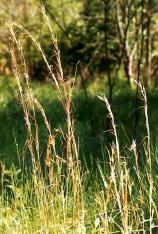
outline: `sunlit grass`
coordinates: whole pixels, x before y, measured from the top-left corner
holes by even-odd
[[[50,65],[38,41],[21,25],[14,23],[9,26],[14,45],[11,49],[12,65],[15,75],[15,79],[9,82],[8,89],[5,94],[7,100],[2,115],[6,114],[8,110],[13,111],[3,126],[2,141],[9,139],[12,144],[4,147],[16,158],[17,163],[9,165],[9,158],[1,161],[1,181],[0,208],[1,212],[0,221],[0,233],[7,233],[90,233],[118,233],[122,234],[143,233],[156,233],[158,229],[157,188],[155,164],[157,162],[150,135],[150,123],[148,117],[148,107],[146,94],[143,86],[138,82],[143,109],[141,117],[144,130],[143,138],[138,142],[130,136],[128,142],[120,137],[119,126],[115,126],[117,115],[113,114],[113,109],[105,95],[90,97],[79,97],[80,105],[88,103],[89,105],[82,108],[80,116],[75,116],[75,99],[72,85],[64,79],[57,42],[50,27],[48,19],[43,8],[44,20],[51,34],[56,62],[57,76],[53,73]],[[53,87],[48,83],[41,88],[41,83],[32,83],[29,76],[22,47],[21,38],[17,33],[17,29],[30,38],[46,64],[53,82]],[[84,132],[93,138],[89,159],[86,154],[88,150],[88,140],[84,142],[85,149],[81,147],[79,135],[76,131],[77,122],[84,121],[85,114],[91,121],[91,128]],[[110,137],[109,142],[99,135],[101,143],[97,145],[96,141],[99,130],[93,126],[102,126],[102,133],[106,130],[105,125],[101,120],[109,118],[110,128],[109,133]],[[92,88],[88,85],[88,90],[98,92],[99,87],[96,83]],[[95,102],[97,109],[97,119],[93,118]],[[23,126],[18,134],[19,125]],[[10,117],[8,128],[5,127]],[[101,158],[95,152],[100,152]],[[6,101],[2,99],[2,105]],[[126,137],[130,134],[126,131]],[[11,150],[14,143],[14,151]]]

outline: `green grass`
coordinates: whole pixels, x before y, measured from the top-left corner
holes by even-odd
[[[75,121],[75,127],[76,137],[79,137],[81,157],[87,157],[89,161],[90,156],[97,158],[102,156],[102,149],[101,151],[102,144],[106,143],[106,136],[110,134],[105,133],[107,117],[107,112],[103,103],[98,98],[97,93],[109,95],[105,87],[103,92],[104,82],[102,83],[100,90],[96,82],[97,86],[88,84],[89,99],[87,104],[82,88],[74,90],[73,101],[73,114]],[[0,99],[0,129],[1,127],[0,136],[0,157],[2,161],[4,158],[8,166],[14,163],[18,163],[17,156],[17,151],[16,142],[20,150],[23,152],[26,139],[26,133],[23,115],[23,111],[18,98],[18,90],[14,81],[13,78],[7,78],[7,83],[5,78],[1,78],[0,83],[1,98]],[[131,145],[134,135],[134,121],[135,95],[134,91],[126,91],[124,85],[115,88],[119,90],[114,95],[112,108],[117,126],[120,141],[123,146],[127,143]],[[54,87],[49,84],[34,82],[32,85],[33,92],[42,105],[53,128],[64,127],[66,126],[64,111],[57,97]],[[157,108],[158,96],[156,92],[150,94],[148,98],[149,106],[149,112],[150,126],[153,144],[153,148],[156,146],[157,138],[157,120],[158,116]],[[139,112],[141,121],[140,119],[138,126],[139,129],[137,137],[138,142],[141,142],[145,135],[144,126],[145,121],[143,111],[142,107]],[[43,121],[38,112],[37,111],[37,116],[41,133],[41,138],[46,135],[46,133],[43,125]],[[142,106],[142,102],[140,101],[140,106]],[[92,86],[95,90],[93,93]],[[45,145],[43,141],[43,147]]]
[[[116,150],[114,145],[112,153],[106,138],[106,133],[104,133],[107,111],[104,103],[99,100],[97,96],[92,94],[92,86],[88,86],[89,92],[89,102],[90,106],[86,106],[85,98],[81,89],[74,92],[73,100],[74,104],[75,134],[77,140],[79,136],[79,160],[74,159],[74,163],[68,174],[66,165],[62,158],[65,144],[59,133],[56,140],[56,148],[59,159],[56,163],[52,162],[51,167],[51,172],[53,176],[51,180],[51,184],[45,172],[45,163],[44,163],[47,145],[47,132],[40,114],[37,110],[36,116],[39,128],[40,154],[42,166],[42,173],[37,170],[36,174],[32,174],[32,167],[30,154],[26,145],[27,136],[23,116],[23,111],[17,97],[17,88],[13,80],[7,83],[3,77],[0,82],[1,97],[0,108],[1,127],[0,138],[0,151],[1,160],[6,161],[1,163],[1,182],[0,211],[1,209],[0,230],[1,233],[89,233],[150,233],[158,233],[158,228],[157,197],[158,185],[157,181],[158,175],[157,169],[158,163],[156,141],[154,137],[151,147],[152,151],[152,181],[153,185],[152,194],[152,203],[150,200],[149,191],[151,184],[149,177],[150,173],[146,159],[146,154],[142,146],[145,143],[141,142],[145,135],[145,121],[142,110],[141,117],[141,121],[139,125],[139,138],[140,142],[137,149],[141,159],[137,161],[134,152],[130,150],[132,139],[134,97],[133,92],[129,93],[120,90],[114,97],[112,107],[116,120],[120,146],[120,152],[121,158],[118,165],[116,161]],[[66,117],[55,91],[49,84],[42,84],[37,82],[32,84],[33,93],[38,99],[44,108],[53,128],[66,130]],[[151,124],[152,136],[156,136],[157,127],[156,122],[157,117],[156,106],[157,96],[152,94],[149,98],[149,113]],[[152,213],[150,209],[150,201],[152,207]],[[136,163],[139,163],[139,168],[136,167]],[[151,224],[149,219],[151,216],[152,219]],[[108,155],[107,146],[110,150]],[[99,224],[94,227],[98,220]],[[100,92],[97,86],[97,92]]]

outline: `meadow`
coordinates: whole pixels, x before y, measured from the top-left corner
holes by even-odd
[[[48,28],[52,42],[55,71],[53,70],[48,58],[38,40],[28,30],[18,23],[10,23],[9,28],[12,39],[10,54],[12,75],[0,77],[0,89],[1,93],[0,100],[0,156],[1,162],[0,185],[1,189],[0,198],[0,233],[39,233],[43,234],[74,233],[120,233],[124,234],[141,233],[158,233],[158,185],[157,181],[158,175],[157,168],[158,164],[157,149],[157,89],[148,88],[147,92],[139,80],[130,86],[121,78],[116,82],[111,101],[107,98],[109,94],[108,77],[104,76],[91,81],[86,81],[86,88],[82,86],[76,71],[75,77],[68,79],[64,77],[58,42],[51,29],[48,18],[43,8],[43,18]],[[47,68],[51,83],[40,82],[31,79],[27,65],[28,60],[25,56],[24,46],[26,37],[30,39]]]
[[[156,125],[157,117],[156,104],[157,97],[156,92],[149,93],[148,98],[150,132],[151,136],[149,143],[146,128],[146,121],[144,109],[144,102],[140,98],[140,117],[136,139],[133,135],[133,120],[134,96],[135,90],[129,92],[125,91],[123,85],[117,88],[118,92],[114,95],[112,108],[116,125],[116,133],[113,124],[109,133],[104,130],[110,109],[98,96],[102,97],[107,94],[107,90],[100,87],[107,87],[89,83],[87,86],[89,106],[88,107],[82,89],[74,88],[72,99],[73,126],[71,134],[75,137],[75,141],[70,141],[67,131],[67,117],[59,100],[54,85],[36,82],[31,82],[31,89],[34,97],[38,99],[44,109],[50,124],[55,130],[55,141],[49,145],[49,136],[43,115],[35,105],[36,123],[31,121],[32,135],[34,145],[32,155],[28,146],[28,134],[22,106],[18,95],[18,88],[14,77],[2,77],[1,82],[1,101],[0,106],[1,130],[0,134],[1,142],[1,205],[1,216],[0,227],[1,233],[127,233],[158,233],[157,198],[157,179],[158,175],[157,168],[158,163],[157,152]],[[52,162],[45,162],[50,152]],[[151,151],[148,156],[149,146]],[[70,160],[66,161],[69,154]],[[35,157],[36,162],[31,160]]]

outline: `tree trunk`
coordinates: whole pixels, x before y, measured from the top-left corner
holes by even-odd
[[[151,74],[151,29],[150,31],[151,27],[151,17],[150,4],[150,0],[148,0],[147,3],[147,12],[146,10],[147,14],[146,16],[147,20],[147,27],[146,31],[147,29],[146,44],[146,61],[145,68],[144,81],[144,85],[147,89],[148,87],[150,82]]]

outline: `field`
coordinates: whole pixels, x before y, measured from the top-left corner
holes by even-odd
[[[27,146],[27,131],[21,104],[18,98],[18,88],[13,77],[6,77],[1,79],[1,102],[0,106],[1,130],[1,187],[4,191],[1,195],[1,233],[8,233],[130,233],[157,233],[158,229],[157,216],[157,167],[158,161],[157,156],[156,135],[156,101],[157,97],[156,92],[149,94],[148,104],[150,112],[149,118],[151,138],[149,140],[146,129],[146,123],[143,100],[140,100],[140,117],[136,140],[132,139],[133,121],[134,89],[130,92],[123,91],[123,83],[114,97],[112,106],[116,123],[116,132],[109,134],[103,130],[106,125],[108,110],[106,104],[97,95],[106,95],[106,91],[94,84],[87,84],[88,98],[91,109],[86,108],[86,102],[82,89],[74,89],[72,96],[73,110],[73,133],[75,141],[70,141],[71,149],[69,154],[74,157],[67,162],[65,156],[68,145],[64,138],[68,139],[68,135],[63,136],[67,130],[67,119],[54,87],[53,85],[35,82],[31,83],[33,95],[40,101],[48,118],[56,133],[55,144],[49,145],[48,141],[49,137],[47,129],[41,115],[41,111],[36,108],[36,128],[38,128],[38,139],[34,139],[35,147],[33,156],[37,158],[39,153],[40,165],[32,165],[31,154]],[[45,160],[50,149],[53,159],[50,166]],[[32,125],[32,134],[36,134]],[[107,133],[111,139],[106,137]]]
[[[158,234],[158,135],[158,113],[157,109],[158,95],[158,70],[157,63],[158,59],[157,44],[157,9],[155,0],[127,1],[91,1],[87,0],[79,2],[62,0],[44,1],[40,6],[37,0],[13,0],[10,5],[2,1],[1,6],[0,26],[2,42],[0,46],[0,181],[0,233],[9,234],[94,234],[109,234],[113,233],[128,234]],[[14,15],[13,8],[18,7]],[[32,11],[28,12],[31,7]]]

